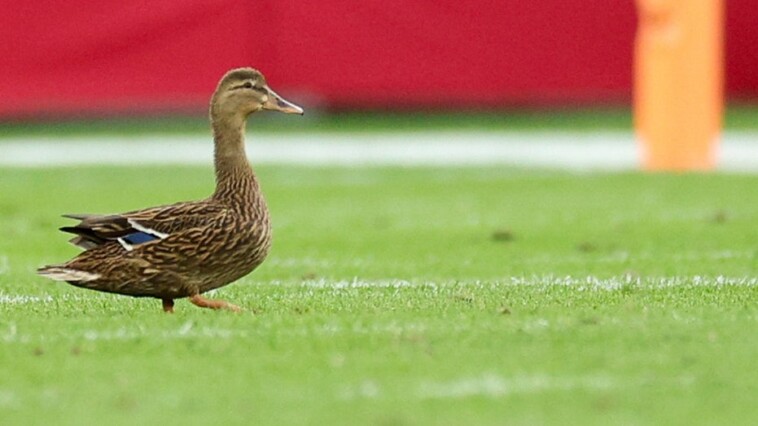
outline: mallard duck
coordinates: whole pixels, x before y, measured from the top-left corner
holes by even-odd
[[[187,297],[195,305],[203,308],[239,310],[237,306],[224,301],[207,299],[201,294],[230,283],[248,274],[262,262],[269,251],[271,236],[269,213],[258,182],[245,154],[244,133],[247,117],[262,109],[303,115],[303,109],[277,95],[267,84],[263,75],[255,69],[239,68],[227,72],[220,81],[211,99],[210,116],[213,131],[216,183],[215,193],[202,201],[184,202],[114,215],[67,214],[63,217],[79,220],[78,224],[59,229],[75,235],[70,243],[86,250],[64,264],[46,266],[37,270],[40,275],[79,287],[137,297],[161,298],[164,312],[173,312],[175,299]]]

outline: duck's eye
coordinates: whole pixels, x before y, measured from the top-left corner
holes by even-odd
[[[240,87],[248,89],[252,89],[253,88],[253,84],[250,82],[246,82]]]

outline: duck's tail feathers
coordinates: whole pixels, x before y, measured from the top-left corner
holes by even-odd
[[[37,273],[42,276],[58,281],[75,282],[86,282],[96,280],[100,278],[100,274],[97,274],[54,265],[38,268]]]

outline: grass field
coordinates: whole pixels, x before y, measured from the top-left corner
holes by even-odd
[[[77,252],[56,229],[67,222],[58,215],[67,212],[114,212],[205,196],[212,190],[212,171],[205,167],[0,169],[0,291],[0,424],[347,424],[405,425],[428,424],[755,424],[758,420],[758,272],[758,205],[755,198],[757,175],[574,174],[561,172],[491,168],[319,168],[269,166],[258,169],[273,215],[276,239],[268,261],[256,272],[214,295],[246,307],[244,314],[205,311],[179,300],[176,315],[162,314],[159,301],[101,294],[43,280],[32,273],[38,265],[64,260]]]

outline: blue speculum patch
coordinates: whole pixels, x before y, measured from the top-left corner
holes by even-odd
[[[123,240],[130,244],[135,245],[144,243],[158,239],[159,238],[155,236],[144,232],[137,232],[124,236]]]

